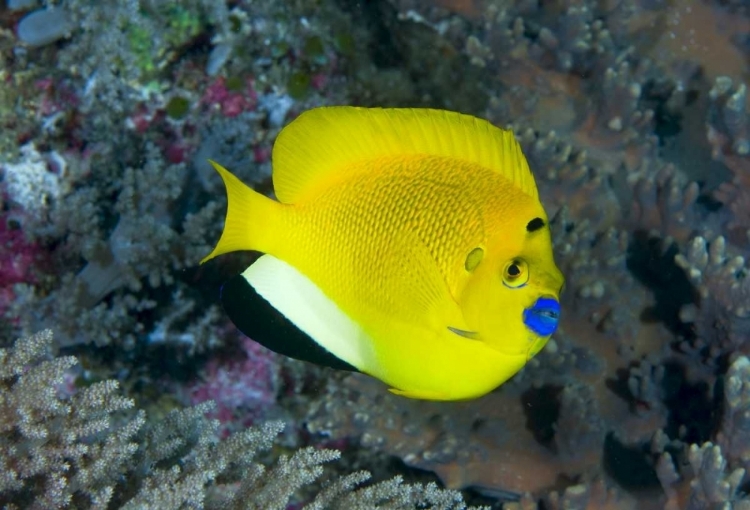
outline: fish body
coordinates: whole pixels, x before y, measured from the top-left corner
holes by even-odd
[[[471,117],[444,111],[333,107],[308,111],[282,131],[274,147],[274,183],[279,202],[254,193],[218,164],[214,164],[227,186],[229,202],[226,226],[218,246],[207,258],[238,249],[253,249],[267,254],[247,269],[222,299],[235,324],[265,338],[260,343],[290,355],[315,361],[320,359],[283,347],[284,337],[275,339],[272,331],[257,331],[249,310],[237,306],[238,299],[275,313],[277,322],[288,321],[322,356],[343,362],[339,368],[355,369],[384,381],[398,394],[421,399],[452,400],[473,398],[487,393],[516,373],[546,342],[557,323],[557,301],[563,279],[553,260],[547,217],[538,199],[533,178],[512,134]]]

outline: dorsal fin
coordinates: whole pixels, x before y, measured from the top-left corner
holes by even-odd
[[[293,203],[322,189],[350,165],[357,162],[393,155],[414,155],[419,154],[450,157],[473,162],[502,174],[530,196],[537,197],[537,189],[527,162],[512,132],[497,128],[485,120],[454,112],[431,109],[388,109],[339,106],[341,107],[320,107],[303,113],[280,132],[273,149],[273,179],[276,196],[282,203]]]

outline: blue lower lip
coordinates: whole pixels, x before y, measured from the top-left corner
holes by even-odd
[[[531,308],[524,310],[523,317],[523,321],[526,326],[535,333],[541,336],[548,336],[555,332],[557,328],[560,314],[560,306],[557,300],[551,297],[540,297]]]

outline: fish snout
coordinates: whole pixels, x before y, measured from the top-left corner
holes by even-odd
[[[537,299],[535,303],[530,307],[525,309],[523,313],[523,321],[527,328],[537,335],[543,337],[547,337],[554,333],[558,325],[560,314],[560,305],[558,300],[555,296],[549,295],[543,295]]]

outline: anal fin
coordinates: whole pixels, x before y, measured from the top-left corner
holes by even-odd
[[[446,395],[435,392],[423,391],[409,391],[401,390],[394,388],[389,388],[389,392],[394,394],[400,396],[413,399],[426,400],[431,400],[442,401],[447,400]]]
[[[242,273],[232,278],[222,287],[221,300],[226,313],[241,332],[265,347],[286,356],[341,370],[360,371],[356,364],[362,364],[357,347],[360,332],[357,326],[336,307],[312,282],[290,265],[269,255],[264,255]]]

